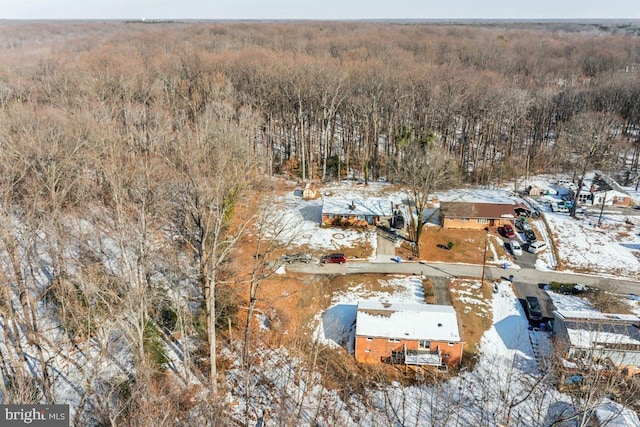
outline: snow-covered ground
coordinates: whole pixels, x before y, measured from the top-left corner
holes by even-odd
[[[368,420],[374,420],[376,411],[382,418],[370,425],[430,426],[435,425],[509,425],[536,426],[545,424],[547,415],[557,408],[558,402],[571,403],[571,399],[540,380],[542,376],[537,364],[553,351],[549,333],[529,330],[526,316],[508,281],[501,282],[491,301],[485,301],[474,297],[479,286],[479,281],[458,281],[457,297],[472,309],[493,317],[492,326],[483,336],[480,343],[479,359],[473,371],[465,371],[442,384],[404,386],[396,383],[372,392],[371,400],[375,408],[370,410]],[[383,291],[373,293],[365,291],[362,285],[356,283],[350,289],[334,296],[329,308],[317,318],[316,340],[351,352],[354,336],[357,300],[370,299],[391,302],[424,302],[420,276],[398,276],[384,282]],[[624,410],[613,402],[605,401],[598,409],[600,418],[614,414],[619,425],[640,426],[637,416],[632,411]],[[553,302],[561,309],[580,310],[594,310],[584,299],[552,293]]]
[[[469,295],[463,291],[457,296],[472,309],[492,315],[492,326],[481,338],[478,363],[472,371],[463,371],[457,376],[441,384],[408,386],[397,383],[370,392],[369,400],[374,407],[365,407],[358,399],[346,403],[333,395],[330,406],[342,411],[347,405],[351,410],[340,413],[340,425],[404,425],[409,426],[516,425],[531,426],[544,425],[548,415],[554,413],[560,405],[571,405],[571,399],[540,380],[540,360],[553,351],[549,335],[545,332],[531,331],[522,308],[508,281],[500,283],[491,301],[475,300],[470,293],[480,284],[472,280],[467,283]],[[551,213],[544,205],[533,202],[545,217],[534,222],[541,239],[554,243],[563,266],[576,269],[588,269],[605,273],[636,277],[640,267],[636,254],[640,244],[640,221],[605,212],[600,228],[594,226],[592,217],[580,220],[571,219],[567,214]],[[314,319],[316,342],[353,352],[357,301],[364,299],[393,302],[424,302],[421,280],[418,276],[398,276],[381,281],[380,291],[371,292],[356,281],[350,289],[334,295],[328,308]],[[301,243],[312,248],[335,249],[334,230],[319,228],[322,200],[305,201],[292,192],[283,199],[287,208],[281,211],[292,221],[298,221],[305,231]],[[522,200],[509,189],[448,190],[435,196],[441,201],[482,201],[498,203],[509,203]],[[407,198],[400,192],[389,192],[386,183],[367,186],[344,184],[322,190],[330,195],[348,198],[379,197],[383,194],[396,204]],[[640,426],[637,415],[610,401],[603,401],[596,411],[601,420],[616,415],[607,425]],[[595,310],[585,299],[549,292],[558,310]],[[535,268],[552,270],[558,263],[552,250],[546,250],[539,258]],[[339,244],[357,243],[363,237],[344,233]],[[638,312],[638,297],[630,296],[629,302]],[[317,398],[310,398],[310,408],[320,407]],[[371,238],[372,245],[375,251],[375,239]]]
[[[556,269],[560,265],[566,271],[585,271],[631,278],[640,278],[640,215],[625,215],[625,211],[605,210],[601,218],[599,212],[589,210],[577,220],[564,213],[550,212],[549,203],[558,197],[551,189],[550,194],[525,200],[513,192],[511,188],[467,188],[439,192],[433,196],[441,201],[509,203],[523,202],[531,204],[543,214],[543,218],[533,220],[540,239],[551,243],[556,250],[549,249],[540,254],[535,267],[542,270]],[[320,227],[320,223],[323,199],[303,201],[300,191],[292,191],[274,202],[280,218],[291,225],[292,250],[296,246],[315,251],[337,251],[346,247],[357,247],[366,243],[372,247],[375,255],[377,245],[375,232],[364,232]],[[395,204],[406,202],[406,194],[385,183],[371,183],[367,185],[345,181],[339,184],[323,188],[321,192],[328,197],[339,197],[347,199],[357,199],[385,197]],[[528,182],[543,188],[554,178],[550,177],[531,178]],[[500,261],[494,253],[494,261]],[[629,209],[628,213],[637,213]],[[557,252],[559,259],[554,258]]]

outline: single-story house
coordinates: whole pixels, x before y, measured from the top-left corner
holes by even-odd
[[[606,175],[596,174],[593,180],[589,183],[585,183],[578,197],[578,202],[584,204],[612,206],[620,206],[627,207],[632,205],[632,197],[614,180]]]
[[[459,229],[483,229],[487,227],[498,227],[507,223],[513,222],[518,216],[530,214],[530,209],[523,205],[503,203],[482,203],[460,202],[441,202],[440,207],[441,224],[444,228]]]
[[[559,349],[567,367],[586,368],[614,368],[625,373],[630,376],[640,374],[640,316],[624,314],[610,314],[588,311],[570,311],[558,310],[553,312],[554,316],[553,329]]]
[[[463,349],[456,313],[452,306],[411,303],[391,303],[364,300],[359,302],[357,307],[355,341],[355,357],[358,362],[367,363],[392,363],[418,367],[427,366],[443,367],[459,365],[462,359]]]
[[[326,225],[337,226],[358,226],[375,225],[384,220],[388,221],[392,216],[394,211],[392,202],[387,199],[376,198],[366,199],[355,199],[333,198],[328,197],[323,199],[322,214],[322,223]]]

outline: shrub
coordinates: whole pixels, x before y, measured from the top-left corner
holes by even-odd
[[[163,367],[170,361],[166,353],[164,342],[162,338],[162,332],[158,329],[156,325],[151,322],[147,322],[145,325],[144,334],[144,349],[147,356],[154,365],[159,368]]]
[[[450,250],[454,247],[454,243],[451,241],[450,240],[447,244],[447,249]]]

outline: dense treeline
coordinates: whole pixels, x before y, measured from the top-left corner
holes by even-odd
[[[438,147],[455,156],[463,179],[477,183],[542,171],[572,170],[577,157],[575,147],[566,139],[591,139],[593,135],[572,133],[584,121],[594,121],[594,114],[608,116],[607,140],[618,149],[606,165],[636,172],[638,167],[640,106],[640,46],[636,35],[612,34],[595,30],[564,32],[561,25],[542,31],[533,26],[504,25],[482,26],[311,22],[307,23],[115,24],[38,24],[5,27],[4,55],[8,60],[1,76],[0,104],[5,111],[13,105],[50,105],[63,110],[109,109],[108,116],[124,115],[115,105],[125,100],[168,114],[173,132],[192,125],[211,103],[223,101],[236,123],[244,127],[262,161],[262,172],[273,174],[294,168],[300,177],[315,179],[336,178],[338,171],[366,179],[390,178],[404,146],[413,141],[434,141]],[[19,34],[25,31],[34,33],[25,42]]]
[[[247,227],[261,221],[245,191],[265,184],[264,175],[290,174],[305,179],[401,179],[426,195],[451,176],[479,184],[538,172],[583,171],[588,166],[626,171],[628,179],[636,178],[640,153],[640,45],[633,31],[622,34],[583,27],[498,25],[490,26],[346,22],[252,23],[40,23],[0,24],[0,214],[0,257],[2,341],[0,347],[0,392],[4,402],[72,402],[73,425],[195,425],[204,419],[230,426],[229,409],[216,395],[221,376],[216,370],[216,329],[236,327],[238,305],[245,304],[252,313],[260,283],[270,275],[266,246],[259,240],[252,266],[244,265],[246,277],[235,274],[231,251]],[[242,360],[246,402],[261,384],[250,354],[255,345],[248,320],[243,340],[227,337],[226,348]],[[179,348],[180,362],[167,375],[166,345]],[[289,420],[291,398],[284,389],[281,418]],[[298,352],[308,354],[309,341],[300,339]],[[260,229],[258,236],[274,236],[274,230]],[[247,301],[238,289],[249,284]],[[246,408],[245,426],[254,419]],[[205,385],[211,396],[192,385]],[[296,406],[302,411],[303,393]]]

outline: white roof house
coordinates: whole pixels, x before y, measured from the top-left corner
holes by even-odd
[[[409,340],[427,340],[455,342],[460,342],[460,336],[456,313],[452,306],[410,303],[389,303],[365,300],[358,302],[356,322],[356,335],[361,336],[404,339]]]
[[[570,355],[583,355],[585,350],[590,354],[598,355],[607,358],[617,366],[629,366],[640,367],[640,316],[625,314],[611,314],[588,311],[572,311],[556,310],[554,314],[554,331],[567,341]]]
[[[358,199],[353,199],[335,198],[323,198],[322,215],[342,215],[370,217],[391,217],[393,214],[393,206],[390,200],[382,198]]]

